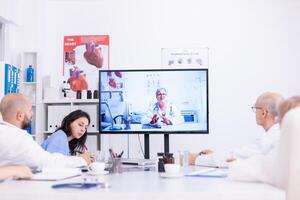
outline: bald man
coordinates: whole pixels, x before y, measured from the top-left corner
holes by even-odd
[[[272,92],[265,92],[258,97],[253,107],[250,108],[255,112],[256,122],[259,125],[264,129],[265,133],[261,137],[257,139],[253,142],[248,145],[238,148],[234,149],[227,154],[225,160],[222,159],[223,156],[219,156],[218,159],[213,158],[212,154],[214,154],[212,150],[205,150],[200,153],[198,153],[203,156],[191,155],[191,164],[195,160],[195,165],[208,164],[207,162],[214,163],[211,165],[226,165],[226,162],[231,162],[237,159],[246,159],[256,155],[265,155],[273,151],[280,137],[280,131],[278,123],[279,122],[278,113],[278,109],[279,105],[283,102],[283,98],[280,94]]]
[[[300,196],[300,192],[299,188],[300,182],[300,162],[299,158],[300,152],[300,137],[299,133],[300,127],[299,121],[300,115],[300,96],[294,96],[282,102],[279,107],[279,117],[281,121],[281,137],[276,149],[273,153],[266,155],[260,155],[230,163],[228,173],[228,177],[232,180],[258,182],[265,182],[286,190],[286,199],[291,200],[298,200]]]
[[[25,96],[21,94],[9,94],[2,98],[0,105],[0,111],[2,115],[3,121],[0,122],[0,166],[9,165],[26,165],[30,167],[76,167],[85,166],[93,161],[90,153],[82,154],[81,157],[67,156],[57,153],[50,153],[42,149],[25,130],[30,124],[32,117],[32,106],[30,100]]]

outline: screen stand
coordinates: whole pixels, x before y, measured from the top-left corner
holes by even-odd
[[[144,158],[146,159],[150,159],[150,147],[149,142],[150,144],[150,138],[149,134],[144,134],[144,147],[145,153]],[[169,134],[164,134],[164,153],[169,153]]]
[[[169,134],[164,134],[164,151],[165,155],[167,153],[169,153]]]
[[[150,150],[149,142],[150,138],[149,140],[149,134],[144,134],[144,147],[145,153],[144,158],[146,159],[150,159],[150,153],[149,148]]]

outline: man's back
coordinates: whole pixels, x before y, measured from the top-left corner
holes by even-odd
[[[52,154],[43,150],[32,138],[27,132],[12,125],[8,123],[4,122],[0,122],[0,165],[9,165],[21,164],[26,165],[30,167],[77,167],[82,166],[87,164],[82,158],[70,156],[64,156],[61,154]]]

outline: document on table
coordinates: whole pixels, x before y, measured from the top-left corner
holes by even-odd
[[[74,177],[79,176],[82,174],[81,169],[77,168],[43,168],[41,172],[37,173],[36,172],[31,180],[46,181],[55,181],[62,180]]]
[[[221,178],[223,177],[227,177],[227,170],[218,168],[207,168],[203,169],[191,172],[185,175],[185,176],[200,177],[217,177]]]

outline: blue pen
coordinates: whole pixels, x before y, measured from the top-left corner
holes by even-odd
[[[52,188],[55,189],[69,188],[78,189],[87,189],[99,186],[102,188],[106,188],[110,187],[108,183],[64,183],[62,184],[58,184],[52,185]]]

